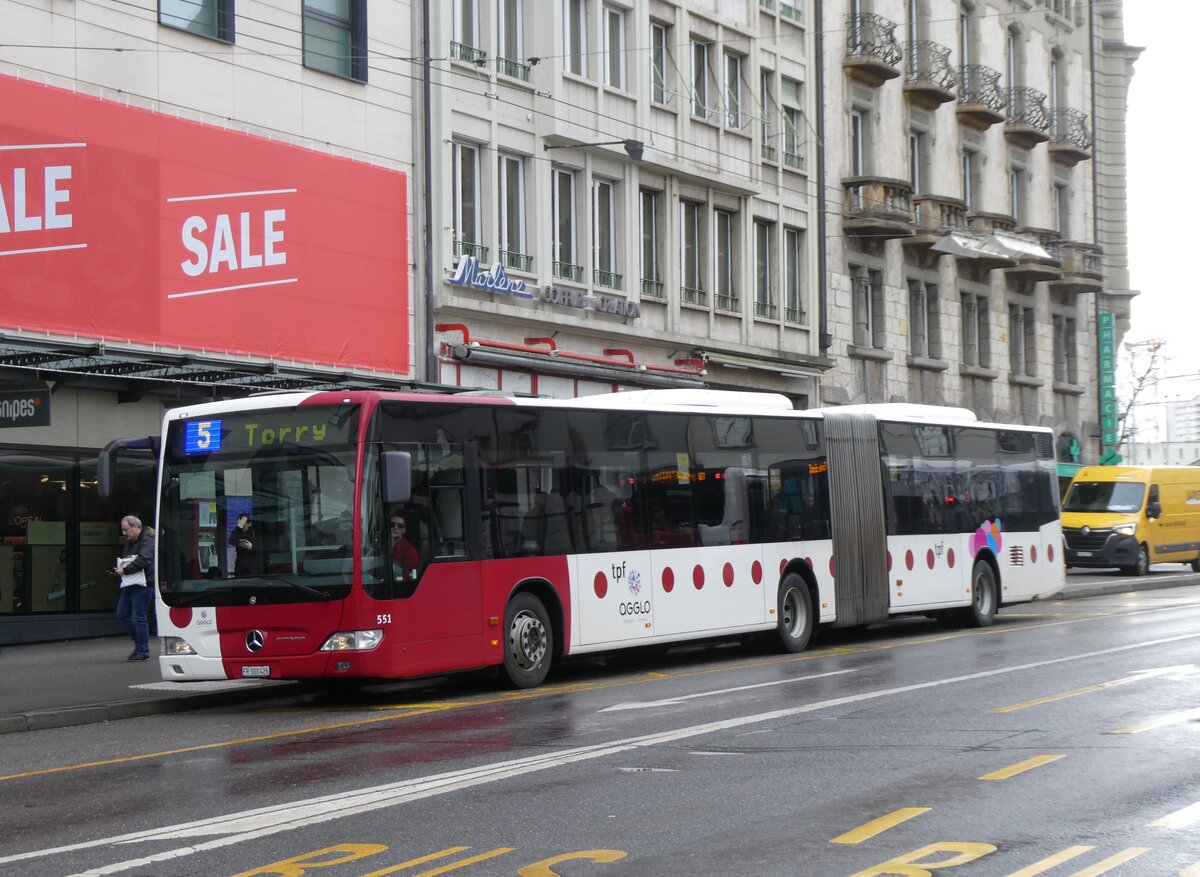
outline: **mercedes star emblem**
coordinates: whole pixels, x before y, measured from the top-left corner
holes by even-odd
[[[251,630],[246,637],[246,647],[249,652],[257,652],[261,650],[265,643],[265,634],[259,630]]]

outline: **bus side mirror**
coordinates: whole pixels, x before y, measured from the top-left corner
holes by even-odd
[[[97,493],[100,498],[111,498],[115,483],[117,460],[123,450],[149,450],[157,457],[160,445],[158,437],[140,437],[138,438],[122,438],[109,441],[101,451],[97,460]]]
[[[412,467],[411,454],[403,451],[385,451],[382,455],[382,491],[384,504],[391,504],[408,502],[411,498],[412,486]]]
[[[1151,501],[1147,507],[1147,518],[1153,520],[1162,516],[1162,507],[1160,501]]]

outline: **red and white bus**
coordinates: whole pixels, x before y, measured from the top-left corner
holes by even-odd
[[[806,648],[815,626],[855,627],[914,612],[969,625],[989,625],[999,606],[1051,593],[1062,586],[1061,534],[1052,433],[1047,429],[980,423],[967,410],[891,404],[798,412],[782,395],[662,389],[564,400],[479,395],[361,391],[266,395],[168,411],[160,444],[157,617],[166,680],[402,678],[497,666],[515,687],[536,686],[559,657],[704,638],[760,635],[790,653]],[[101,482],[109,478],[123,439],[102,454]],[[393,549],[391,521],[404,522],[409,548]],[[251,539],[234,532],[242,514],[250,517]]]

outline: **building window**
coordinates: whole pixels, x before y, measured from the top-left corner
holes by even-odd
[[[159,0],[159,24],[181,29],[199,35],[227,42],[233,42],[235,37],[234,22],[234,0]]]
[[[928,135],[925,131],[912,130],[909,134],[909,147],[910,181],[914,195],[926,193],[929,180],[929,164]]]
[[[366,0],[303,0],[303,54],[305,67],[364,82],[367,78],[366,33]]]
[[[741,82],[742,56],[726,52],[724,60],[724,77],[725,121],[726,127],[738,129],[742,126],[741,113],[742,97]]]
[[[963,364],[983,368],[990,368],[991,359],[990,338],[989,303],[985,296],[965,292],[961,297],[962,339]]]
[[[564,0],[564,39],[565,53],[564,64],[566,72],[581,76],[587,76],[586,19],[586,10],[587,0]]]
[[[960,166],[962,197],[968,211],[979,210],[981,206],[977,203],[981,195],[981,183],[979,174],[980,168],[979,153],[974,150],[963,150],[960,157]]]
[[[781,94],[782,110],[781,117],[783,129],[783,164],[787,167],[802,171],[805,167],[805,147],[803,104],[803,89],[799,82],[784,78],[782,82]]]
[[[621,90],[625,90],[625,14],[623,10],[611,7],[604,7],[604,41],[605,85]]]
[[[500,260],[506,268],[525,271],[532,270],[532,258],[527,251],[525,196],[525,159],[520,156],[501,154],[498,159],[498,191],[500,226],[499,231]]]
[[[1027,176],[1025,168],[1014,164],[1009,171],[1010,213],[1018,228],[1027,224]]]
[[[660,104],[667,104],[670,97],[668,75],[668,61],[669,57],[668,40],[668,30],[664,25],[652,22],[650,27],[651,41],[650,64],[651,90],[651,98],[653,102]]]
[[[680,201],[681,221],[681,295],[684,302],[692,304],[707,305],[707,299],[704,287],[703,264],[704,257],[703,236],[703,205],[696,202]]]
[[[854,177],[863,176],[866,172],[867,162],[866,145],[867,113],[860,109],[852,109],[849,117],[850,129],[849,133],[850,169],[850,175]]]
[[[784,287],[783,294],[785,309],[785,320],[790,323],[807,324],[807,314],[803,304],[803,243],[804,233],[801,229],[785,228],[783,252],[784,266]]]
[[[464,47],[476,49],[481,48],[478,7],[478,0],[453,0],[453,38],[455,42]]]
[[[974,64],[974,48],[976,37],[975,31],[976,27],[973,4],[963,2],[959,12],[958,32],[959,44],[959,56],[963,66]]]
[[[1078,383],[1077,339],[1076,334],[1076,321],[1066,315],[1056,314],[1053,318],[1055,343],[1054,381],[1074,384]]]
[[[552,218],[553,232],[554,273],[556,277],[581,282],[583,278],[583,270],[577,263],[576,252],[575,174],[573,170],[556,168],[553,172],[553,214]]]
[[[643,294],[656,298],[663,298],[662,281],[662,273],[660,267],[662,207],[662,192],[644,189],[640,191],[641,207],[641,274]]]
[[[522,61],[524,56],[523,41],[523,17],[522,0],[499,0],[498,31],[499,58],[518,64]]]
[[[1060,183],[1055,183],[1054,190],[1054,220],[1059,239],[1064,240],[1071,240],[1070,227],[1070,196],[1068,184]]]
[[[940,320],[937,285],[919,280],[909,280],[909,306],[910,352],[913,356],[925,358],[941,359]]]
[[[593,198],[593,266],[595,283],[616,288],[620,287],[619,278],[615,278],[617,258],[615,250],[616,234],[615,185],[610,181],[595,179],[592,184]]]
[[[773,90],[774,72],[769,70],[762,70],[760,74],[760,93],[759,97],[761,112],[761,145],[763,157],[775,161],[777,145],[773,142],[772,109],[776,106],[773,97]]]
[[[479,148],[473,144],[456,142],[452,144],[453,232],[455,255],[471,255],[486,262],[486,252],[482,247],[482,233],[479,158]]]
[[[708,64],[709,44],[698,40],[691,40],[691,90],[692,94],[691,107],[691,115],[701,118],[708,118],[708,87],[709,75]]]
[[[851,266],[853,292],[854,345],[863,348],[885,348],[884,300],[881,275],[880,271]]]
[[[1017,304],[1009,304],[1009,328],[1010,372],[1015,375],[1032,376],[1036,374],[1036,326],[1033,308]]]
[[[736,288],[736,215],[728,211],[718,210],[714,212],[715,236],[715,279],[714,283],[715,301],[717,308],[728,311],[739,310],[739,300]]]
[[[772,247],[774,239],[774,223],[758,220],[754,221],[755,257],[755,316],[774,319],[778,316],[772,289],[773,269]]]

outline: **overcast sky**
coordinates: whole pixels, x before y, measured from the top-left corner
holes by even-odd
[[[1132,302],[1132,326],[1125,341],[1166,340],[1168,360],[1161,372],[1164,377],[1200,373],[1200,220],[1200,161],[1197,154],[1200,115],[1196,111],[1196,58],[1194,35],[1200,32],[1200,1],[1182,0],[1124,0],[1126,43],[1145,48],[1134,66],[1128,120],[1131,287],[1141,292]],[[1171,380],[1168,395],[1200,396],[1200,377]]]

